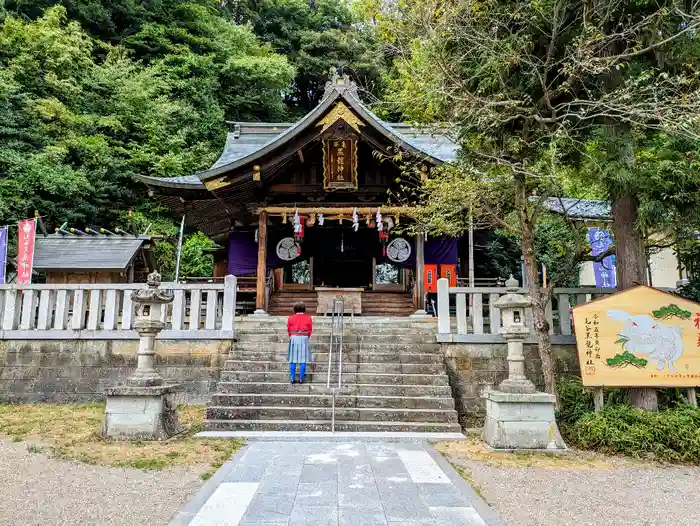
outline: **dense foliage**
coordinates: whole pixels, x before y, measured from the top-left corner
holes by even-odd
[[[10,224],[39,211],[50,230],[66,221],[72,226],[119,226],[135,233],[144,231],[167,236],[158,249],[157,262],[167,276],[173,274],[178,221],[148,197],[144,186],[134,180],[134,174],[168,177],[187,175],[210,166],[224,144],[227,120],[287,120],[316,103],[331,66],[347,66],[366,85],[376,89],[380,78],[371,34],[355,28],[349,9],[343,0],[306,1],[220,2],[213,0],[159,0],[146,2],[87,0],[8,0],[0,10],[0,224]],[[188,247],[211,244],[195,236],[186,242],[182,275],[203,275],[211,268],[211,261]]]
[[[659,412],[650,412],[634,408],[624,403],[624,394],[621,389],[606,389],[606,404],[600,413],[595,413],[591,390],[584,388],[578,378],[560,380],[557,385],[562,407],[557,413],[557,422],[568,445],[610,453],[619,453],[636,457],[651,457],[667,461],[700,463],[700,409],[687,405],[679,389],[664,389],[659,391]]]

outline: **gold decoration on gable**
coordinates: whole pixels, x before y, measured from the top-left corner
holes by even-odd
[[[225,176],[216,179],[203,182],[207,190],[212,191],[225,187],[230,185],[230,181],[227,181]]]
[[[360,132],[360,127],[365,125],[360,118],[351,111],[342,101],[337,103],[329,113],[316,124],[316,126],[323,126],[322,132],[324,132],[339,120],[343,120],[359,134]]]

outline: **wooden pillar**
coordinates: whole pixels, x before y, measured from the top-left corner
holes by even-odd
[[[263,211],[259,214],[258,239],[258,253],[257,272],[256,295],[256,314],[266,314],[266,279],[267,269],[266,265],[267,249],[267,212]]]
[[[416,271],[417,307],[416,315],[425,315],[425,303],[424,280],[424,262],[425,240],[425,233],[418,233],[415,238],[416,264]]]

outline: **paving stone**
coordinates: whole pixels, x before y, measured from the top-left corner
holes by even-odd
[[[280,522],[287,522],[294,506],[295,498],[295,493],[276,493],[274,494],[260,494],[256,495],[249,505],[246,515],[243,518],[243,523],[247,522],[259,524],[266,524]]]
[[[387,520],[383,510],[375,510],[356,507],[339,507],[338,526],[387,526]]]
[[[338,510],[337,506],[295,506],[292,511],[288,524],[288,526],[338,526]]]
[[[448,526],[486,526],[486,524],[473,507],[433,507],[429,509],[433,515],[441,525]]]
[[[470,505],[465,497],[453,484],[432,483],[430,484],[418,484],[419,493],[423,502],[429,507],[466,507]]]
[[[332,482],[337,483],[338,477],[338,466],[334,463],[326,463],[324,464],[305,464],[302,470],[300,482],[303,483],[317,483]]]
[[[267,465],[249,466],[251,465],[236,465],[229,473],[224,480],[226,482],[261,482],[268,468]]]
[[[388,521],[394,521],[406,519],[428,519],[432,517],[428,508],[422,501],[417,486],[409,481],[394,483],[386,480],[377,482],[382,504]]]
[[[330,482],[316,483],[300,483],[297,490],[295,506],[337,506],[338,498],[338,486],[335,480]]]

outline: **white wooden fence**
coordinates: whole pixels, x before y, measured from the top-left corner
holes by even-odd
[[[449,287],[449,281],[444,278],[438,280],[438,338],[441,343],[502,343],[503,339],[499,334],[501,323],[500,311],[495,306],[495,302],[506,293],[506,288],[484,287]],[[575,344],[571,311],[572,307],[615,292],[614,288],[602,288],[587,287],[583,288],[555,288],[546,312],[553,343],[562,344]],[[526,325],[533,329],[533,317],[531,308],[526,310]],[[527,294],[527,289],[520,289],[520,293]],[[535,341],[532,333],[529,341]]]
[[[139,337],[133,329],[134,309],[130,293],[138,289],[147,288],[147,284],[45,284],[18,285],[0,285],[0,339],[133,339]],[[222,283],[208,283],[186,284],[162,283],[160,288],[173,291],[174,299],[162,316],[166,326],[159,339],[229,339],[234,338],[236,294],[236,278],[229,274]]]

